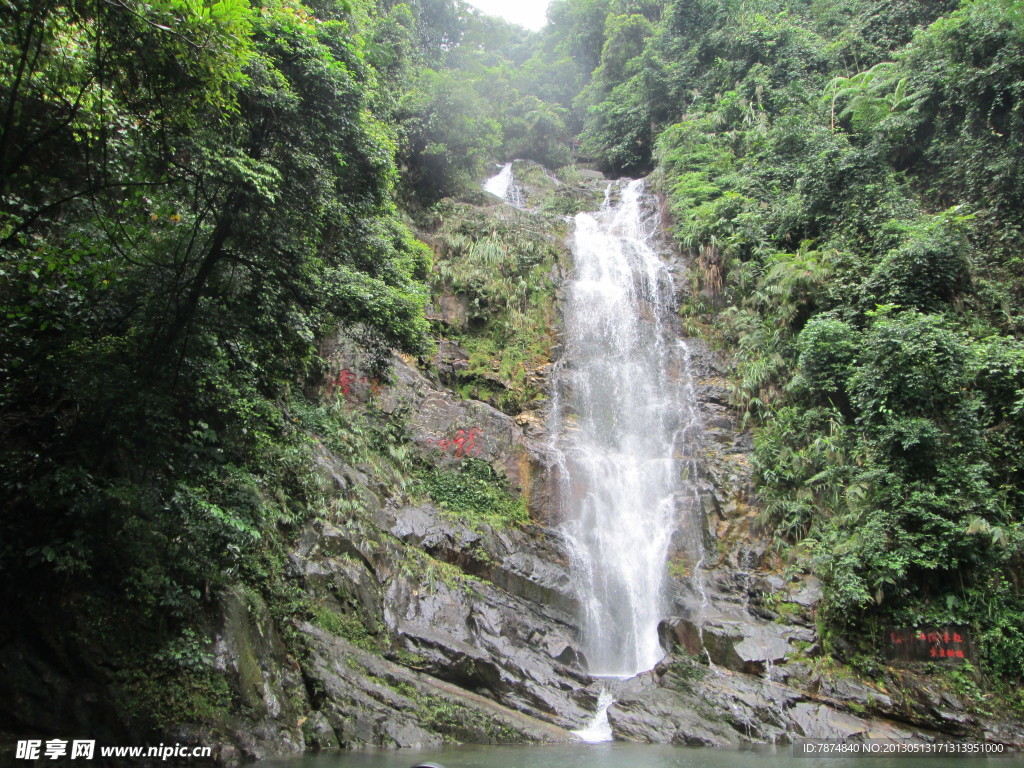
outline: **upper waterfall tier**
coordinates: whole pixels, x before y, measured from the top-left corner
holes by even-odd
[[[509,162],[503,166],[499,172],[484,183],[483,189],[499,198],[508,204],[516,208],[523,208],[522,192],[516,183],[513,171],[513,163]]]

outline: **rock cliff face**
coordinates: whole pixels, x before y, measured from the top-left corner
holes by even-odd
[[[290,555],[287,575],[318,608],[319,621],[298,626],[309,652],[304,658],[290,658],[278,638],[279,631],[259,600],[233,589],[220,598],[221,621],[215,639],[216,663],[251,717],[227,724],[230,732],[223,741],[222,759],[263,757],[313,748],[435,746],[447,741],[494,743],[570,741],[576,738],[567,730],[584,724],[595,710],[599,691],[586,673],[586,660],[577,645],[576,608],[558,531],[544,527],[501,528],[460,519],[423,500],[415,502],[376,481],[370,468],[350,467],[324,452],[319,465],[338,491],[359,499],[356,509],[337,522],[315,521],[299,536]],[[460,460],[433,447],[440,437],[472,424],[481,430],[479,458],[487,460],[524,488],[543,471],[543,450],[514,419],[483,403],[462,400],[436,386],[406,361],[394,359],[394,383],[380,396],[382,413],[407,412],[410,442],[442,465]]]
[[[447,741],[495,743],[567,741],[595,712],[600,685],[586,674],[586,659],[578,646],[577,610],[558,529],[536,525],[506,530],[460,520],[427,503],[410,504],[374,485],[369,475],[325,455],[324,470],[340,488],[359,489],[362,511],[339,523],[316,522],[299,537],[289,559],[289,576],[337,622],[304,623],[298,628],[309,644],[306,658],[290,659],[262,602],[235,590],[221,596],[223,622],[216,640],[217,662],[250,716],[234,722],[221,758],[260,757],[306,749],[435,746]],[[674,614],[659,627],[666,658],[653,670],[618,685],[608,716],[615,738],[629,741],[716,746],[749,742],[778,743],[801,737],[831,738],[934,739],[946,735],[1021,744],[1020,728],[970,713],[960,699],[919,677],[892,672],[880,683],[859,682],[822,660],[812,616],[821,591],[813,578],[784,579],[762,567],[763,544],[754,539],[745,462],[749,438],[724,424],[708,429],[707,503],[709,544],[715,563],[698,585],[688,578],[675,579]],[[436,436],[474,422],[490,437],[480,455],[514,473],[527,466],[533,483],[544,481],[544,449],[514,419],[482,403],[459,400],[404,361],[395,360],[395,384],[383,395],[382,410],[413,406],[408,434],[427,451]],[[702,404],[707,419],[724,418],[713,359],[703,352]],[[375,630],[372,642],[353,643],[352,621]]]

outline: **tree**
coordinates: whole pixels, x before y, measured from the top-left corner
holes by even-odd
[[[41,3],[7,8],[0,87],[5,119],[0,145],[5,163],[0,308],[7,320],[0,333],[3,519],[0,564],[6,574],[3,605],[46,606],[72,577],[77,593],[91,591],[139,620],[139,635],[162,636],[189,621],[205,588],[234,576],[285,513],[260,490],[269,478],[297,494],[286,516],[298,513],[304,492],[293,459],[283,458],[296,439],[282,406],[302,379],[318,372],[316,340],[339,324],[361,327],[365,335],[415,353],[427,343],[423,313],[428,254],[398,219],[392,197],[396,179],[394,134],[374,116],[376,75],[369,65],[355,20],[366,17],[364,4],[324,2],[314,10],[294,2],[269,3],[254,15],[246,4],[224,0],[210,4]]]
[[[496,155],[501,136],[499,124],[488,115],[487,105],[478,96],[471,86],[451,73],[424,69],[417,78],[410,93],[403,99],[401,110],[407,138],[407,145],[404,152],[407,183],[423,202],[432,203],[445,196],[464,190],[483,173],[486,162]]]

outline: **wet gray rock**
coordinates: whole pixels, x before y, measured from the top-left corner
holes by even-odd
[[[589,719],[597,700],[587,689],[591,681],[579,664],[582,657],[573,638],[573,627],[539,615],[529,603],[504,593],[486,582],[433,583],[427,587],[411,579],[394,582],[388,594],[386,620],[401,647],[423,659],[423,668],[437,677],[471,690],[483,693],[506,705],[567,728],[578,727]]]
[[[609,710],[609,720],[616,738],[639,742],[718,746],[746,743],[786,743],[796,738],[831,739],[862,738],[905,741],[932,738],[933,734],[880,718],[860,716],[844,709],[839,703],[816,698],[807,693],[764,678],[704,666],[684,653],[667,656],[651,674],[628,682],[620,692],[618,700]]]
[[[905,741],[923,741],[932,736],[910,730],[896,723],[881,720],[874,718],[868,719],[854,715],[827,705],[810,701],[801,701],[794,706],[789,714],[796,734],[807,738],[820,739]]]
[[[759,619],[741,608],[717,602],[714,606],[703,606],[691,617],[674,617],[663,621],[659,627],[659,635],[663,646],[668,652],[680,648],[695,656],[707,656],[714,664],[731,670],[753,674],[763,674],[773,665],[782,664],[799,649],[797,643],[811,644],[816,638],[810,629],[773,623]]]
[[[1004,745],[1019,752],[1024,748],[1024,724],[1013,720],[998,720],[994,718],[984,718],[982,722],[982,737],[985,742]]]
[[[225,589],[218,597],[220,625],[213,637],[213,668],[222,673],[236,699],[242,703],[241,714],[231,719],[228,724],[232,741],[240,755],[248,759],[259,759],[302,752],[305,747],[304,735],[298,724],[307,704],[304,685],[299,666],[287,653],[263,599],[237,586]]]
[[[806,608],[814,608],[821,601],[823,594],[820,580],[815,577],[808,577],[800,583],[799,587],[790,597],[791,601],[800,605]]]
[[[323,523],[306,530],[292,558],[292,569],[321,605],[342,615],[357,615],[364,627],[379,627],[376,639],[387,654],[405,653],[418,670],[562,727],[578,727],[591,717],[596,702],[570,610],[576,607],[565,591],[569,583],[565,570],[545,559],[546,539],[538,536],[539,553],[531,551],[529,532],[495,531],[486,525],[477,530],[445,517],[429,506],[389,510],[390,532],[351,522],[344,528]],[[469,574],[474,570],[499,577],[508,589]]]
[[[547,466],[552,462],[547,456],[547,448],[538,437],[528,439],[523,428],[514,418],[483,402],[460,399],[449,391],[437,387],[415,367],[396,355],[393,359],[393,383],[383,391],[380,398],[380,409],[387,414],[416,414],[408,422],[410,438],[424,457],[435,464],[455,466],[466,456],[479,458],[492,464],[525,496],[535,519],[541,519],[548,510],[548,490],[544,481]]]
[[[458,330],[464,329],[468,323],[468,299],[464,297],[450,294],[442,294],[434,297],[431,305],[427,308],[426,315],[427,319],[442,322],[451,327]]]
[[[496,529],[486,524],[471,525],[454,517],[445,515],[430,504],[390,510],[390,533],[407,544],[420,548],[432,556],[458,566],[469,574],[479,576],[510,593],[533,603],[542,611],[558,610],[557,620],[568,623],[577,615],[578,609],[560,535],[555,531],[537,526],[528,526],[522,529]]]
[[[819,694],[860,708],[864,711],[871,711],[882,714],[892,715],[896,714],[891,698],[876,687],[855,679],[821,676],[815,688]]]
[[[307,750],[316,751],[340,747],[335,731],[322,712],[317,711],[302,720],[301,725],[306,744]]]
[[[434,357],[433,362],[441,381],[449,384],[456,381],[459,375],[463,373],[468,369],[469,361],[467,353],[458,343],[442,339],[437,343],[437,351]]]
[[[305,669],[313,691],[318,721],[328,723],[341,747],[419,748],[439,746],[446,741],[472,741],[480,743],[567,742],[575,738],[568,732],[497,704],[487,698],[391,662],[361,649],[313,625],[302,625],[312,650]]]

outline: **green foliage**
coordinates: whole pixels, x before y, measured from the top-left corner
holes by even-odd
[[[672,676],[672,685],[685,692],[694,692],[696,685],[710,673],[708,668],[702,664],[702,657],[694,657],[684,654],[678,654],[668,668],[666,674]]]
[[[479,579],[468,575],[457,565],[437,559],[414,547],[406,547],[404,560],[400,565],[403,575],[420,584],[424,590],[437,590],[442,586],[450,590],[459,590],[470,596],[477,591]]]
[[[879,304],[888,304],[924,312],[940,311],[970,288],[969,264],[966,255],[969,249],[966,239],[952,227],[944,215],[923,223],[889,229],[901,242],[900,246],[887,253],[873,270],[863,286],[864,303],[870,307]]]
[[[548,30],[550,38],[547,45],[553,45],[561,54],[571,57],[584,76],[588,76],[598,66],[604,42],[604,33],[606,20],[610,7],[608,0],[554,0],[549,9],[549,17],[552,23]]]
[[[405,693],[413,698],[416,704],[418,721],[431,730],[442,735],[448,743],[479,743],[483,741],[496,744],[522,744],[523,738],[521,733],[485,715],[477,709],[471,709],[451,700],[438,696],[422,695],[410,690]]]
[[[856,482],[853,466],[859,457],[850,428],[845,424],[841,414],[829,408],[808,409],[782,406],[773,410],[770,418],[756,434],[753,466],[764,489],[764,520],[781,540],[802,540],[811,531],[816,519],[858,503],[866,489]]]
[[[58,612],[66,594],[95,594],[103,612],[130,616],[137,652],[123,666],[137,669],[159,654],[160,665],[123,683],[143,699],[204,686],[204,668],[174,643],[202,620],[204,596],[223,585],[249,580],[272,592],[278,579],[268,564],[294,526],[310,518],[323,498],[308,441],[289,412],[301,382],[320,378],[317,340],[344,324],[369,342],[419,352],[428,347],[424,312],[430,253],[400,221],[393,198],[397,178],[395,133],[374,110],[387,110],[364,40],[370,2],[269,2],[257,10],[242,2],[185,3],[174,1],[135,7],[119,4],[31,3],[5,7],[0,32],[0,316],[0,468],[3,472],[0,547],[4,606],[48,605]],[[161,710],[169,721],[182,719],[191,699],[178,698]]]
[[[799,334],[797,345],[800,355],[797,363],[803,382],[811,392],[830,397],[843,398],[846,394],[847,383],[851,375],[861,343],[860,335],[857,330],[843,321],[819,315],[810,321]]]
[[[223,676],[210,667],[198,672],[161,672],[148,665],[144,668],[123,670],[119,673],[118,680],[124,700],[120,702],[121,712],[152,729],[167,723],[176,723],[219,726],[227,718],[232,700],[231,693]]]
[[[568,130],[565,123],[566,110],[531,95],[524,95],[511,104],[502,116],[504,139],[504,157],[532,160],[552,169],[567,165],[571,159],[568,143]]]
[[[875,426],[895,418],[903,419],[907,416],[928,416],[941,414],[955,424],[970,416],[958,411],[957,406],[964,402],[964,390],[969,382],[968,351],[962,339],[939,318],[910,312],[894,316],[882,310],[864,338],[858,366],[850,380],[854,402],[864,423]]]
[[[357,647],[370,652],[379,653],[382,649],[378,631],[372,631],[366,627],[364,619],[356,613],[340,613],[323,604],[317,604],[312,607],[313,621],[323,629],[332,634],[343,638]]]
[[[826,87],[825,97],[830,100],[831,125],[834,130],[838,121],[848,120],[853,130],[870,130],[888,115],[909,109],[915,101],[914,96],[908,90],[908,77],[895,80],[900,70],[893,62],[881,62],[868,70],[849,77],[840,76],[832,79]]]
[[[524,499],[511,493],[486,461],[470,457],[464,459],[457,469],[433,468],[425,470],[421,475],[424,489],[434,501],[447,511],[474,522],[486,523],[499,528],[520,526],[529,522],[529,516]]]
[[[686,119],[666,129],[659,137],[657,160],[664,176],[664,185],[673,224],[673,233],[678,241],[688,248],[697,248],[704,244],[717,247],[727,234],[722,228],[725,222],[733,220],[742,208],[745,200],[733,190],[740,182],[734,171],[735,157],[727,143],[715,134],[711,119]],[[722,274],[706,279],[709,288],[721,289]]]
[[[444,197],[465,191],[482,175],[487,160],[497,153],[501,135],[499,124],[489,116],[487,106],[464,80],[453,73],[424,69],[418,76],[411,90],[404,98],[399,112],[407,138],[406,163],[407,169],[406,181],[423,202],[432,203]]]
[[[549,360],[552,340],[549,330],[555,319],[554,293],[551,275],[558,254],[550,229],[562,227],[556,219],[538,215],[518,216],[509,220],[493,209],[477,209],[462,205],[445,205],[440,209],[442,224],[436,235],[439,251],[435,265],[436,292],[462,297],[467,303],[467,327],[455,336],[469,354],[469,365],[462,378],[478,389],[474,397],[486,400],[480,388],[504,390],[493,398],[493,405],[518,414],[527,404],[541,396],[540,383],[532,373]]]
[[[969,201],[985,211],[983,231],[999,257],[1013,259],[1019,276],[1019,259],[1012,255],[1019,252],[1021,232],[1017,215],[1024,200],[1024,193],[1016,152],[1024,138],[1023,104],[1017,84],[1024,73],[1024,17],[1019,4],[1005,0],[974,0],[931,26],[906,49],[904,59],[912,90],[926,95],[908,117],[907,127],[897,125],[890,135],[898,141],[899,152],[919,159],[935,170],[928,180],[930,194],[947,205]]]

